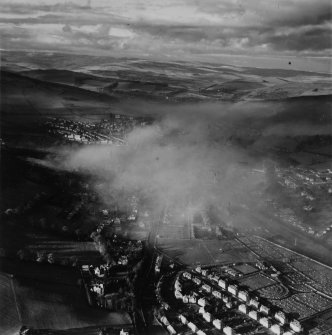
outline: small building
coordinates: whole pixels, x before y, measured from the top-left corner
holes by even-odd
[[[221,299],[222,296],[221,292],[214,290],[213,292],[212,290],[212,295],[217,298],[220,299]]]
[[[173,327],[174,326],[171,325],[167,326],[167,328],[168,332],[172,335],[176,335],[177,333]]]
[[[257,298],[255,297],[254,297],[250,299],[249,305],[255,307],[257,309],[258,309],[260,304]]]
[[[249,315],[250,318],[257,321],[258,319],[258,314],[256,310],[251,310],[248,315]]]
[[[292,330],[289,330],[285,331],[283,335],[293,335],[296,333]]]
[[[206,335],[206,333],[204,331],[200,330],[198,330],[196,334],[199,335]]]
[[[218,284],[218,286],[225,290],[226,290],[227,286],[227,284],[225,280],[223,279],[219,279]]]
[[[248,292],[244,290],[240,290],[238,294],[239,299],[245,302],[248,302],[249,298],[249,296]]]
[[[94,292],[99,295],[103,295],[104,293],[104,285],[101,283],[95,283],[97,284],[93,284],[92,288],[90,289]]]
[[[188,272],[184,272],[183,275],[184,278],[191,279],[192,277],[192,275]]]
[[[226,303],[230,302],[230,297],[229,297],[225,295],[222,297],[223,302]]]
[[[202,289],[209,293],[211,293],[211,286],[207,284],[203,284],[202,287]]]
[[[228,293],[229,291],[232,295],[237,296],[238,290],[238,289],[237,285],[233,284],[234,285],[229,285],[228,289]]]
[[[211,322],[212,319],[211,314],[212,313],[206,312],[203,314],[203,318],[208,322]]]
[[[182,295],[181,291],[177,290],[175,290],[175,297],[178,299],[183,299],[183,295]]]
[[[208,270],[206,269],[202,269],[201,272],[202,275],[206,277],[208,276]]]
[[[195,277],[191,280],[197,285],[200,285],[201,284],[201,280],[199,278]]]
[[[196,296],[194,294],[190,296],[189,297],[189,303],[196,304],[197,300]]]
[[[223,328],[223,332],[227,335],[234,335],[235,333],[233,329],[231,327],[227,326]]]
[[[283,326],[287,321],[287,319],[285,313],[281,311],[279,311],[275,313],[275,319],[281,323]]]
[[[283,330],[281,326],[278,324],[273,324],[271,327],[271,331],[275,334],[279,335],[283,334]]]
[[[233,307],[232,301],[231,303],[230,301],[226,303],[226,307],[230,309]]]
[[[165,317],[167,316],[162,316],[160,319],[161,323],[165,325],[166,326],[170,325],[170,324],[167,318]]]
[[[97,266],[94,270],[94,272],[96,276],[101,278],[104,277],[105,273]]]
[[[180,320],[182,324],[186,325],[188,322],[187,318],[183,315],[181,313],[179,316],[179,320]]]
[[[265,314],[265,315],[269,315],[270,311],[270,308],[262,304],[260,307],[259,311]]]
[[[214,327],[219,330],[221,330],[222,324],[221,320],[219,319],[214,319],[212,323],[213,323]]]
[[[219,278],[220,277],[215,274],[211,274],[207,277],[212,281],[215,281],[217,284],[219,280]]]
[[[181,283],[177,280],[174,285],[175,289],[177,290],[181,290],[182,288],[182,287]]]
[[[205,298],[200,298],[200,300],[199,298],[197,302],[198,304],[199,305],[203,307],[206,306],[207,303]]]
[[[271,324],[271,322],[267,317],[263,317],[259,319],[259,323],[266,328],[270,328]]]
[[[296,332],[301,332],[302,330],[302,326],[298,320],[295,319],[291,321],[290,324],[290,328]]]
[[[184,303],[189,303],[189,296],[185,295],[182,297],[183,304]]]
[[[203,306],[199,308],[199,312],[198,313],[203,315],[205,313],[205,309]]]
[[[194,332],[195,332],[199,329],[198,328],[194,323],[190,322],[186,325]]]
[[[197,266],[195,269],[195,270],[197,273],[201,273],[202,271],[202,270],[201,266]]]
[[[238,307],[238,310],[243,313],[246,314],[248,313],[248,306],[244,304],[240,304]]]

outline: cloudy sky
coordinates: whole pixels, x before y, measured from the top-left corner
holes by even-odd
[[[330,71],[331,41],[331,6],[329,0],[89,0],[0,0],[1,49],[19,49],[60,51],[104,55],[138,57],[175,60],[196,60],[259,66],[280,67],[288,66],[289,61],[299,68],[315,71]]]

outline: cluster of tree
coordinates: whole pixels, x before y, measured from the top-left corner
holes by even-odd
[[[57,257],[52,253],[48,253],[45,251],[32,251],[25,249],[20,249],[17,253],[17,257],[22,261],[35,261],[40,263],[44,263],[55,264],[65,266],[73,266],[73,267],[77,266],[78,262],[78,258],[76,256],[72,256],[68,258],[63,258]]]

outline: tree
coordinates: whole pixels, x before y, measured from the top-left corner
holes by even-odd
[[[53,253],[49,253],[47,256],[47,259],[48,263],[53,264],[54,264],[55,260],[54,259],[54,254]]]
[[[5,257],[6,255],[6,250],[4,248],[0,248],[0,257]]]
[[[38,251],[36,257],[37,255],[36,261],[39,262],[44,262],[46,258],[46,256],[45,251]]]
[[[79,259],[75,256],[71,256],[70,258],[70,262],[73,267],[77,266],[78,260]]]
[[[24,260],[28,260],[29,258],[29,252],[25,249],[20,249],[19,251],[18,249],[17,255],[19,258],[19,259],[23,261]]]

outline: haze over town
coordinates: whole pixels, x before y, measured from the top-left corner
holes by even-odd
[[[13,0],[0,2],[1,66],[1,142],[0,307],[0,333],[8,335],[111,335],[180,334],[184,335],[329,334],[332,330],[332,228],[331,221],[332,205],[331,6],[329,1],[285,0],[133,1],[94,0],[88,1]]]

